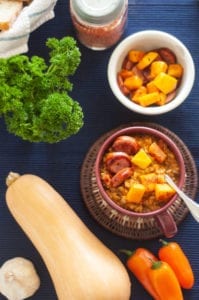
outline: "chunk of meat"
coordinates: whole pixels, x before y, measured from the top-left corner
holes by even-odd
[[[176,62],[176,56],[173,51],[172,51],[169,49],[165,47],[163,47],[156,50],[158,51],[158,52],[161,57],[162,57],[163,61],[164,61],[168,64],[175,64]]]
[[[129,167],[125,168],[124,168],[117,172],[111,179],[111,186],[114,187],[118,187],[120,185],[127,179],[133,175],[133,168]]]
[[[131,167],[131,160],[128,154],[127,154],[123,152],[112,152],[108,153],[105,159],[105,163],[108,170],[112,173],[116,173],[122,169],[127,167]]]
[[[130,136],[125,135],[117,137],[112,146],[112,149],[115,151],[119,151],[124,152],[130,155],[134,154],[138,151],[139,147],[139,146],[135,138]]]

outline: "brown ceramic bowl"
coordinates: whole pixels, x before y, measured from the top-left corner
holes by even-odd
[[[171,237],[177,233],[177,227],[173,218],[169,212],[168,209],[173,203],[177,199],[177,194],[175,194],[161,207],[157,209],[151,211],[143,212],[138,212],[125,208],[121,206],[117,203],[107,194],[104,184],[101,179],[101,168],[104,156],[107,152],[110,147],[112,147],[113,143],[118,137],[123,136],[131,136],[136,137],[138,134],[142,136],[148,135],[153,137],[156,140],[161,140],[167,145],[169,150],[173,153],[176,159],[179,169],[178,174],[177,185],[181,188],[183,187],[185,180],[185,166],[183,157],[179,149],[175,143],[167,136],[163,133],[155,129],[149,127],[141,126],[134,126],[121,129],[115,132],[104,141],[99,150],[97,154],[95,165],[95,172],[97,184],[100,192],[105,201],[118,212],[130,216],[146,218],[150,217],[154,217],[157,221],[163,233],[167,237]],[[132,158],[132,155],[129,156]]]

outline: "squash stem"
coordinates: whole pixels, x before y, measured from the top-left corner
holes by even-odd
[[[6,184],[8,187],[21,176],[20,175],[19,173],[11,172],[13,171],[9,172],[9,173],[6,179]]]

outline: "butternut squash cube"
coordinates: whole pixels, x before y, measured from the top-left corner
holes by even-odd
[[[155,189],[155,196],[156,200],[161,202],[162,201],[166,201],[170,200],[171,197],[176,193],[175,190],[172,189],[169,184],[165,183],[156,184]]]
[[[154,81],[151,81],[146,84],[147,92],[150,93],[155,92],[159,92],[160,91],[153,82]]]
[[[140,203],[142,199],[145,192],[145,186],[143,184],[137,183],[133,183],[128,192],[126,198],[127,202]]]
[[[165,94],[167,94],[171,92],[176,89],[177,83],[178,83],[177,79],[163,72],[160,72],[153,81],[156,87]]]
[[[135,63],[138,63],[143,57],[145,53],[144,51],[138,50],[132,50],[131,51],[130,50],[128,54],[128,58],[131,62]]]
[[[147,88],[144,86],[142,86],[136,90],[133,94],[131,98],[133,101],[138,102],[139,102],[139,100],[140,96],[145,95],[147,92]]]
[[[142,78],[138,77],[140,76],[134,75],[130,77],[129,77],[124,80],[124,86],[130,90],[134,90],[137,89],[142,86],[143,82]]]
[[[144,56],[137,65],[138,69],[142,70],[149,66],[158,56],[158,53],[156,52],[151,51],[151,52],[146,53]]]
[[[152,79],[156,77],[159,73],[164,72],[165,74],[167,70],[168,68],[168,67],[167,63],[163,61],[155,61],[153,62],[152,63],[150,69],[150,78],[152,78]]]
[[[133,161],[131,162],[142,169],[145,169],[146,168],[151,164],[152,160],[150,156],[144,151],[145,150],[141,148],[133,157],[131,161]]]
[[[154,142],[150,145],[149,149],[149,153],[154,157],[154,159],[160,163],[164,162],[165,158],[166,160],[167,155],[165,153],[156,142]]]
[[[145,94],[140,96],[138,100],[139,100],[139,104],[144,107],[150,106],[151,105],[155,103],[160,101],[161,100],[160,95],[160,93],[158,92],[153,92],[151,93]]]
[[[165,104],[167,100],[167,95],[161,92],[159,93],[160,99],[158,102],[155,103],[160,106],[161,106]]]
[[[183,74],[183,67],[179,64],[170,64],[168,68],[167,74],[169,74],[169,75],[177,78],[181,78]]]

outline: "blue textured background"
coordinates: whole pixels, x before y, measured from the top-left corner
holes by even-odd
[[[78,134],[65,141],[52,145],[40,143],[36,144],[25,142],[7,132],[3,120],[0,120],[0,138],[1,142],[0,151],[0,264],[13,256],[23,256],[32,260],[38,271],[41,281],[41,286],[38,292],[30,299],[39,300],[57,300],[50,277],[38,253],[10,215],[5,203],[5,178],[10,170],[22,173],[30,173],[39,175],[52,184],[69,203],[88,227],[111,249],[116,252],[120,247],[134,249],[140,246],[146,247],[156,253],[160,245],[157,240],[147,241],[134,241],[119,237],[106,230],[93,219],[84,204],[80,191],[80,169],[85,156],[88,150],[96,140],[104,133],[121,124],[134,121],[146,121],[155,122],[168,128],[177,134],[189,148],[198,167],[199,163],[199,132],[198,128],[199,122],[198,118],[199,98],[199,76],[198,72],[199,62],[199,6],[197,0],[163,0],[141,0],[139,1],[129,1],[128,25],[124,36],[143,29],[157,29],[166,31],[173,34],[184,42],[192,54],[196,68],[196,80],[192,91],[187,100],[177,109],[164,115],[153,117],[138,115],[121,106],[114,97],[108,85],[106,71],[108,60],[114,48],[100,52],[89,50],[79,44],[82,55],[82,62],[76,74],[73,78],[74,88],[71,95],[81,103],[85,114],[85,125]],[[47,37],[55,37],[60,38],[66,35],[75,36],[69,14],[67,0],[59,0],[55,9],[56,17],[32,33],[29,44],[29,55],[36,54],[47,58],[47,50],[44,45]],[[179,242],[188,255],[194,271],[196,279],[195,285],[191,291],[184,291],[184,300],[198,300],[199,294],[199,226],[189,214],[184,221],[180,224],[178,233],[173,240]],[[134,277],[130,274],[133,288],[131,300],[147,300],[151,299]],[[0,299],[4,299],[1,295]]]

